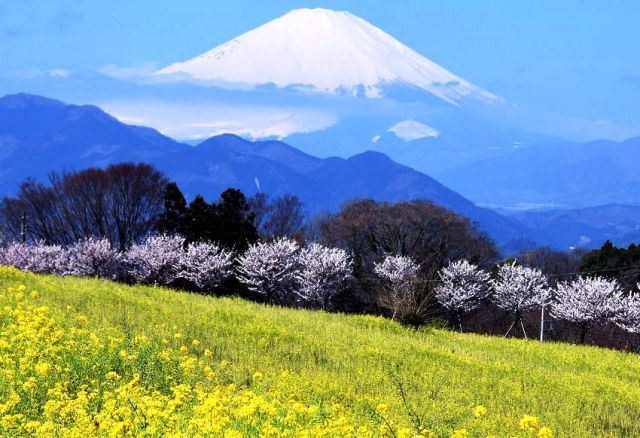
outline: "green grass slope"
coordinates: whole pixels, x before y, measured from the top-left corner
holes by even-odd
[[[20,285],[39,293],[31,300],[39,306],[47,306],[54,322],[67,329],[77,324],[79,314],[86,316],[85,324],[100,337],[149,338],[148,345],[140,349],[130,340],[128,349],[138,353],[136,365],[143,373],[143,383],[163,393],[169,391],[167,381],[181,383],[181,373],[175,372],[168,377],[160,362],[152,358],[169,345],[176,350],[183,345],[197,358],[202,358],[206,348],[213,363],[224,366],[224,379],[242,387],[273,386],[283,371],[289,374],[285,391],[290,391],[289,399],[311,406],[329,406],[334,403],[343,407],[347,417],[371,428],[375,435],[401,436],[402,427],[417,432],[423,427],[448,438],[455,429],[465,429],[473,436],[536,436],[540,427],[547,426],[558,436],[582,437],[595,436],[640,436],[640,356],[596,348],[463,334],[437,329],[414,330],[378,317],[345,315],[271,307],[234,298],[215,298],[150,287],[120,285],[107,281],[32,275],[0,267],[0,291]],[[102,379],[106,370],[118,367],[119,374],[131,373],[114,358],[106,357],[102,368],[85,364],[69,378],[78,387],[91,378]],[[537,417],[540,426],[534,430],[523,430],[519,423],[525,413]],[[476,405],[486,406],[487,416],[473,416]],[[242,434],[261,434],[247,425]],[[39,408],[34,401],[30,412],[37,417]],[[0,317],[0,330],[7,321]],[[0,417],[4,400],[0,399]]]

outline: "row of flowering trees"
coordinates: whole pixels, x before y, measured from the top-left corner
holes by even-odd
[[[210,291],[218,287],[235,273],[237,278],[251,291],[264,297],[265,301],[275,304],[302,305],[331,311],[334,297],[343,290],[351,275],[352,261],[344,250],[326,247],[315,243],[302,249],[294,240],[286,238],[251,245],[243,254],[236,256],[233,252],[213,243],[187,243],[180,235],[159,235],[153,236],[123,252],[116,251],[107,240],[90,238],[82,240],[66,248],[58,245],[12,243],[0,251],[0,264],[11,266],[34,273],[104,278],[108,279],[166,286],[186,283],[198,291]]]
[[[66,248],[59,245],[13,243],[4,248],[0,253],[0,264],[12,266],[22,270],[43,274],[70,275],[84,277],[98,277],[107,279],[164,285],[168,285],[180,278],[191,282],[198,288],[203,289],[218,286],[231,272],[232,254],[212,244],[200,243],[190,245],[185,249],[183,238],[176,236],[152,236],[142,244],[134,245],[126,252],[116,251],[107,239],[99,239],[89,238],[81,240]]]
[[[199,291],[212,291],[233,275],[251,291],[272,304],[295,305],[330,310],[334,309],[334,299],[346,287],[352,272],[352,259],[343,249],[327,247],[314,243],[302,248],[294,240],[283,238],[255,244],[239,255],[212,243],[188,243],[179,235],[155,235],[123,252],[115,250],[106,239],[84,239],[66,248],[55,245],[12,243],[0,252],[0,263],[36,273],[96,277],[147,284],[167,285],[186,284]],[[640,333],[640,295],[624,293],[616,281],[597,277],[580,277],[572,281],[558,283],[555,288],[548,287],[548,278],[539,270],[510,263],[499,266],[494,276],[465,260],[454,261],[441,270],[437,280],[421,280],[420,265],[409,257],[388,255],[380,262],[374,264],[374,271],[382,285],[377,295],[378,303],[394,319],[412,323],[411,316],[422,315],[433,306],[433,297],[449,314],[451,325],[462,329],[461,315],[473,311],[487,300],[514,317],[507,334],[520,325],[524,333],[523,316],[536,309],[548,310],[553,317],[580,325],[583,343],[590,328],[607,323],[613,323],[632,333]]]
[[[612,323],[631,333],[640,333],[640,295],[632,293],[625,295],[616,280],[611,280],[600,277],[579,277],[573,281],[559,282],[555,288],[549,287],[548,279],[540,270],[510,263],[499,266],[495,278],[475,265],[463,260],[453,262],[441,270],[435,288],[430,288],[419,278],[420,266],[408,256],[387,256],[384,261],[375,265],[375,272],[387,282],[388,293],[383,295],[382,304],[389,309],[393,320],[404,312],[414,314],[423,311],[418,307],[427,305],[424,290],[434,289],[436,301],[449,313],[451,326],[457,326],[462,330],[461,316],[478,308],[483,301],[489,301],[512,316],[513,321],[506,335],[520,325],[524,333],[523,315],[540,308],[542,318],[546,308],[554,318],[577,324],[581,330],[581,343],[585,341],[588,331],[594,326]]]
[[[442,306],[456,316],[459,324],[461,313],[468,312],[477,308],[482,300],[489,299],[498,307],[512,315],[514,319],[509,331],[521,323],[523,331],[522,318],[524,314],[536,309],[541,309],[542,317],[546,308],[554,318],[571,322],[577,324],[581,330],[581,342],[584,343],[588,332],[594,326],[612,323],[631,333],[640,333],[640,295],[633,293],[625,294],[615,279],[611,280],[600,277],[579,277],[573,281],[559,282],[555,288],[548,287],[548,278],[539,270],[514,264],[505,264],[499,267],[495,278],[490,279],[490,275],[465,260],[454,262],[440,272],[441,281],[436,290],[436,297]]]

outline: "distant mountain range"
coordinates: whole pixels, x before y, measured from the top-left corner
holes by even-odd
[[[543,234],[551,243],[552,247],[563,249],[580,247],[589,248],[596,248],[601,246],[605,241],[609,240],[617,246],[625,247],[633,243],[640,244],[640,206],[611,204],[601,206],[567,210],[531,211],[504,212],[509,217],[517,220],[522,224]]]
[[[78,169],[129,160],[148,162],[155,165],[176,181],[189,197],[199,194],[214,200],[227,187],[237,187],[250,196],[259,191],[275,196],[286,193],[296,194],[303,200],[310,214],[336,210],[342,202],[353,198],[368,197],[382,201],[428,199],[472,219],[508,252],[546,242],[542,236],[515,221],[488,209],[478,207],[468,200],[426,175],[396,163],[380,152],[365,152],[346,159],[336,157],[321,159],[304,153],[282,142],[276,141],[250,142],[234,135],[219,135],[194,146],[178,143],[149,128],[126,125],[94,106],[75,106],[38,96],[20,94],[0,97],[0,193],[7,194],[15,193],[19,182],[30,176],[43,181],[51,170]]]
[[[309,215],[336,210],[345,200],[367,197],[382,201],[394,201],[420,199],[430,200],[469,218],[496,241],[506,254],[535,246],[545,245],[561,249],[580,246],[593,247],[608,239],[621,246],[640,239],[640,207],[613,205],[584,209],[541,211],[497,211],[481,207],[427,175],[393,161],[383,153],[371,151],[360,153],[346,159],[337,157],[319,158],[303,152],[281,141],[250,141],[231,134],[218,135],[193,146],[175,141],[150,128],[124,124],[95,106],[67,105],[59,101],[29,94],[16,94],[0,98],[0,195],[15,194],[20,182],[29,176],[44,181],[50,171],[75,170],[125,161],[147,162],[156,166],[177,182],[189,198],[201,194],[210,199],[216,199],[222,191],[229,187],[239,188],[249,196],[261,191],[273,196],[289,193],[298,195],[305,204]],[[491,172],[486,175],[474,174],[476,185],[468,187],[482,194],[485,184],[492,190]],[[620,150],[633,152],[635,143],[631,141],[620,146]],[[624,163],[628,178],[633,178],[633,162]],[[595,179],[603,177],[603,170],[592,169]],[[539,167],[542,174],[547,171],[541,162]],[[554,166],[552,158],[548,157],[550,167]],[[528,181],[534,186],[533,175]]]
[[[475,162],[439,174],[439,179],[453,188],[481,205],[501,207],[514,207],[579,208],[615,203],[640,205],[640,137],[634,137],[623,142],[597,141],[586,143],[547,143],[518,148],[496,157]]]

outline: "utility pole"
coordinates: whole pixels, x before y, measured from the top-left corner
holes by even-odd
[[[21,242],[24,243],[26,242],[26,213],[23,212],[21,218],[20,238]]]
[[[545,309],[544,302],[541,307],[541,311],[540,328],[540,342],[544,342],[544,313]]]

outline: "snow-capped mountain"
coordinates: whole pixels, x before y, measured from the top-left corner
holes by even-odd
[[[419,88],[448,103],[456,104],[464,98],[474,98],[486,101],[495,101],[499,98],[449,71],[411,49],[377,27],[350,13],[323,9],[297,9],[290,12],[190,60],[173,64],[154,73],[158,76],[190,77],[201,81],[220,81],[256,85],[273,84],[279,87],[301,87],[333,94],[347,93],[355,96],[378,97],[384,94],[385,88],[400,84]]]

